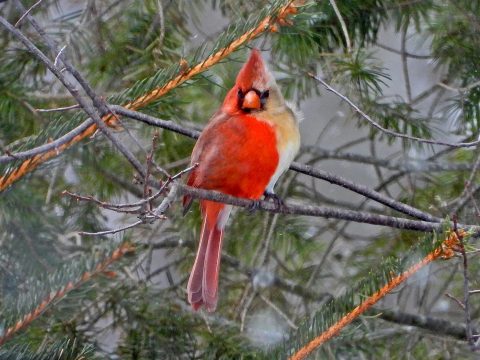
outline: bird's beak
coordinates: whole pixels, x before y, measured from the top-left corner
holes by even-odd
[[[257,110],[261,109],[262,106],[261,101],[259,94],[255,91],[254,90],[250,90],[245,96],[243,100],[242,107],[243,110]]]

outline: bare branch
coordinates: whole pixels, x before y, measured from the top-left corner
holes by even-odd
[[[407,313],[396,310],[396,311],[381,309],[377,309],[368,312],[368,315],[372,315],[379,314],[379,317],[383,320],[403,325],[412,326],[425,329],[437,334],[447,335],[462,340],[466,340],[466,326],[462,324],[453,323],[447,320],[433,317],[416,314]],[[478,335],[478,330],[473,330],[473,335]]]
[[[94,125],[94,123],[90,118],[64,135],[53,141],[25,151],[14,153],[10,153],[5,150],[6,155],[0,156],[0,164],[5,163],[11,162],[17,160],[21,160],[28,159],[41,154],[54,150],[62,148],[63,146],[67,144],[73,139],[81,134],[90,127]]]
[[[480,144],[480,140],[475,141],[471,142],[459,143],[453,143],[436,140],[433,140],[421,138],[404,134],[389,130],[383,127],[364,112],[356,105],[349,99],[344,95],[339,92],[332,87],[323,80],[312,73],[308,73],[309,76],[313,78],[317,81],[321,83],[327,90],[332,92],[346,102],[359,114],[366,120],[375,128],[380,131],[391,136],[429,144],[447,146],[457,148],[473,147]]]
[[[254,203],[257,205],[258,209],[274,213],[290,214],[339,219],[344,220],[375,225],[385,226],[399,229],[412,230],[426,232],[441,232],[443,228],[443,224],[438,222],[430,222],[400,218],[351,210],[342,209],[289,202],[280,207],[271,202],[265,201],[255,201],[246,199],[238,198],[218,192],[190,187],[185,185],[179,185],[180,193],[187,194],[193,197],[203,199],[215,201],[246,208],[251,208]],[[463,225],[459,224],[459,228],[472,233],[475,237],[480,233],[480,226],[472,225]],[[453,222],[449,225],[453,228]]]
[[[65,107],[61,107],[49,109],[35,109],[35,111],[40,112],[54,112],[65,111],[75,109],[77,109],[81,107],[77,104],[74,105],[67,106]]]
[[[143,219],[138,221],[136,222],[119,228],[97,232],[88,232],[82,231],[78,232],[79,235],[92,236],[99,236],[113,234],[127,230],[135,227],[139,225],[144,223]]]
[[[408,57],[416,59],[423,59],[427,60],[432,58],[432,56],[430,55],[424,55],[414,54],[406,51],[404,52],[407,57]],[[396,54],[400,54],[403,53],[399,50],[395,49],[391,47],[377,42],[375,45],[385,50],[396,53]]]
[[[38,6],[43,0],[38,0],[37,2],[33,4],[30,8],[23,13],[23,14],[18,20],[15,24],[14,26],[16,27],[20,26],[19,25],[25,17],[27,17],[34,8]]]

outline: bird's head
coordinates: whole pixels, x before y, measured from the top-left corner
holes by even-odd
[[[240,71],[237,76],[235,86],[230,90],[225,99],[223,107],[227,112],[232,113],[242,112],[247,113],[272,110],[277,107],[284,106],[285,103],[274,78],[266,66],[262,58],[260,53],[257,49],[253,49],[249,58]]]

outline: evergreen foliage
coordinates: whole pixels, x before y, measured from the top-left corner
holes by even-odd
[[[116,234],[92,237],[77,234],[115,228],[138,221],[135,214],[120,214],[62,194],[63,189],[111,203],[135,202],[143,196],[144,186],[126,160],[99,132],[66,150],[0,193],[0,336],[53,294],[71,282],[79,285],[56,301],[0,349],[0,359],[230,359],[285,358],[435,247],[444,237],[329,220],[234,209],[225,241],[220,283],[220,303],[216,314],[193,313],[186,302],[185,288],[200,230],[197,206],[184,218],[178,201],[166,212],[167,218]],[[287,26],[265,32],[218,63],[151,102],[140,105],[142,112],[200,130],[221,103],[251,45],[269,50],[271,66],[288,100],[302,107],[324,99],[339,102],[307,74],[317,73],[386,129],[417,137],[466,141],[477,140],[480,127],[480,74],[479,1],[335,0],[353,45],[350,53],[341,23],[329,1],[303,1]],[[159,88],[233,43],[238,37],[259,25],[266,16],[276,14],[288,1],[172,0],[66,2],[62,0],[44,0],[30,12],[56,41],[101,97],[111,104],[126,104]],[[305,119],[305,144],[331,150],[336,159],[303,150],[299,157],[304,163],[354,178],[357,170],[370,166],[366,185],[439,217],[448,218],[454,209],[461,223],[478,224],[477,179],[469,177],[479,151],[425,145],[404,139],[400,140],[371,127],[363,118],[343,104],[322,129],[318,123],[328,115],[313,112],[319,119]],[[50,109],[76,104],[63,87],[2,27],[0,39],[0,156],[33,148],[58,138],[87,120],[83,111],[39,112],[34,109]],[[317,352],[316,358],[402,358],[408,346],[412,358],[474,356],[462,341],[425,335],[427,331],[390,324],[376,317],[362,317]],[[380,306],[428,315],[433,313],[458,324],[464,322],[463,312],[442,295],[448,292],[461,299],[464,280],[455,260],[432,265],[382,302]],[[173,175],[187,167],[194,140],[123,117],[124,130],[115,134],[145,164],[155,130],[159,135],[153,161]],[[398,215],[392,211],[344,190],[336,192],[319,180],[289,171],[283,176],[276,192],[287,200]],[[136,250],[87,281],[81,280],[124,243],[134,243]],[[467,245],[472,290],[478,288],[478,254],[474,240]],[[402,57],[397,45],[385,43],[385,33],[389,39],[406,39],[405,62],[393,68],[384,55]],[[0,2],[0,14],[15,25],[21,15],[13,1]],[[43,50],[49,52],[26,18],[17,26]],[[424,89],[414,67],[422,62],[436,80]],[[0,176],[9,175],[22,164],[22,159],[0,164]],[[152,179],[167,180],[167,176],[152,165]],[[472,295],[474,323],[479,317],[478,301]],[[423,164],[435,164],[446,171],[424,171]],[[472,164],[466,170],[450,170],[457,163]],[[465,182],[471,181],[471,196],[465,192]],[[22,1],[27,9],[37,1]],[[410,85],[405,85],[405,74],[410,73]]]

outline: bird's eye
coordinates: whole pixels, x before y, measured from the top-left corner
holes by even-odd
[[[237,95],[239,98],[243,98],[244,96],[244,94],[240,88],[239,87],[237,94]]]
[[[266,90],[262,92],[260,96],[261,99],[267,99],[269,96],[269,90]]]

